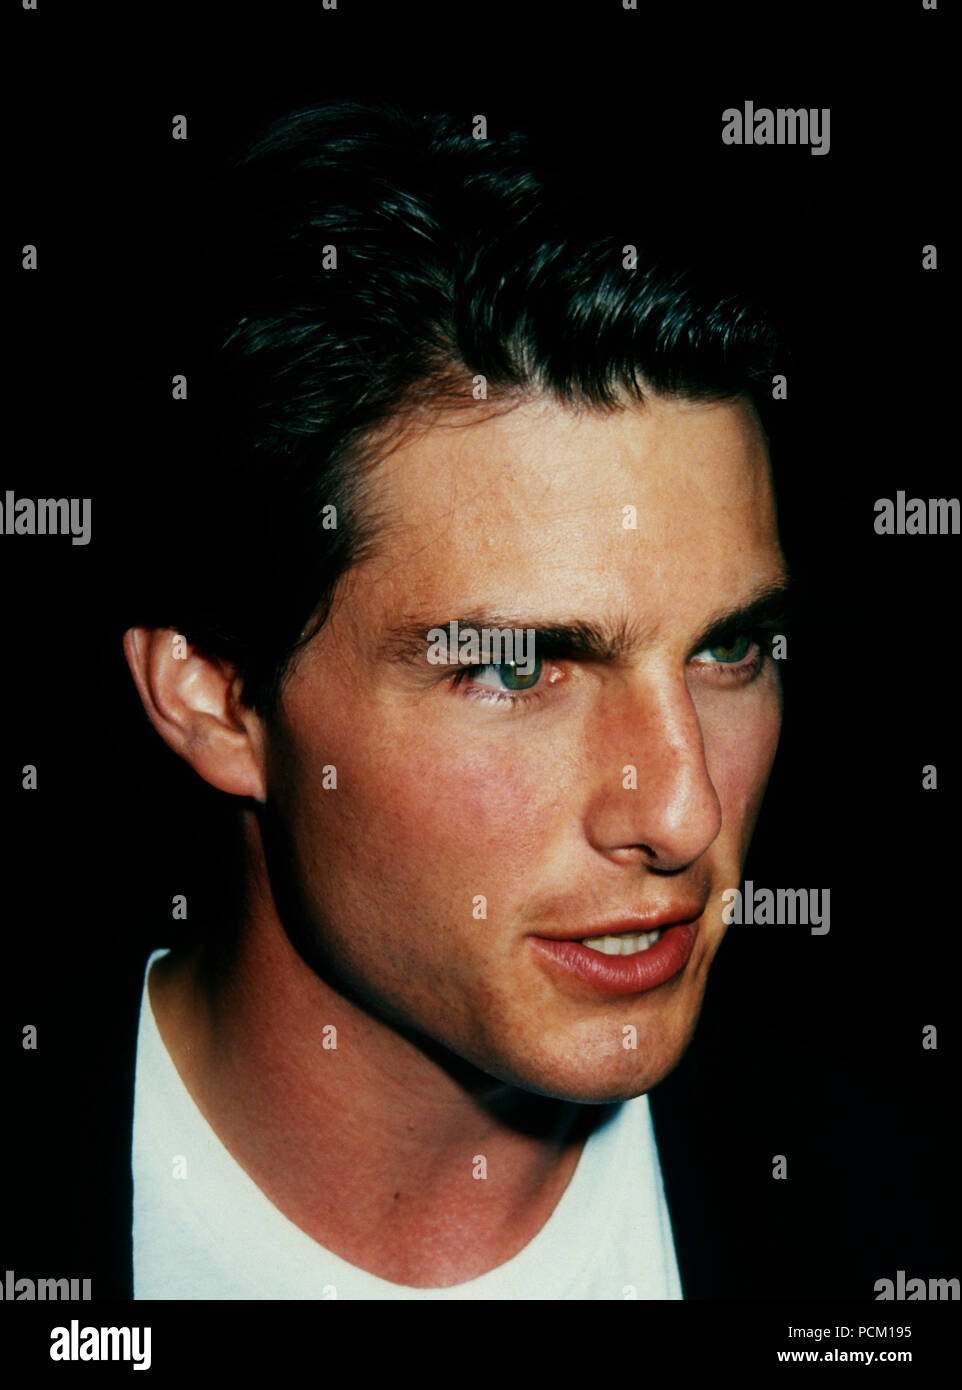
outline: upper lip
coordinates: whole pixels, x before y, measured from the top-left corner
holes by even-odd
[[[561,933],[536,933],[543,939],[559,941],[579,941],[589,938],[630,933],[646,933],[677,925],[692,923],[703,914],[707,905],[679,905],[656,912],[640,914],[601,925],[593,925]]]

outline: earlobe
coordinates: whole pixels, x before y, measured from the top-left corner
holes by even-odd
[[[230,663],[192,647],[183,636],[171,629],[137,627],[129,629],[123,637],[126,658],[146,713],[162,739],[206,781],[224,792],[265,801],[265,781],[263,773],[263,726],[258,716],[239,702],[239,673]]]

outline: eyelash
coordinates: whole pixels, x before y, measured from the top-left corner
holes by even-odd
[[[462,698],[476,700],[483,704],[507,706],[517,712],[534,707],[547,699],[547,688],[557,682],[561,675],[556,665],[548,660],[545,664],[543,678],[537,685],[526,691],[497,690],[472,684],[469,678],[473,672],[486,669],[482,666],[464,667],[453,676],[452,685],[460,691]],[[705,661],[692,663],[696,666],[714,671],[710,679],[726,684],[750,684],[760,673],[766,659],[764,644],[770,634],[759,631],[747,631],[735,634],[734,642],[719,641],[701,649],[707,651],[736,642],[743,637],[751,640],[750,650],[740,662],[732,663]]]
[[[516,710],[542,703],[546,697],[546,688],[557,682],[561,674],[555,666],[548,664],[542,670],[543,679],[529,690],[512,691],[495,689],[471,684],[469,680],[471,673],[485,669],[482,665],[465,667],[454,676],[452,681],[453,687],[464,687],[461,692],[463,698],[476,700],[480,703],[506,705]]]
[[[760,671],[765,659],[765,652],[762,645],[762,634],[754,633],[745,633],[737,635],[736,642],[741,636],[750,639],[751,646],[747,654],[738,662],[693,662],[698,667],[709,668],[718,673],[711,678],[727,683],[732,682],[749,683]],[[721,642],[701,649],[707,651],[730,644]]]

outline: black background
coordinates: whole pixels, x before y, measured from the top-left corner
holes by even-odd
[[[2,1019],[8,1128],[4,1207],[22,1224],[5,1264],[32,1275],[90,1273],[83,1242],[64,1215],[72,1175],[103,1149],[102,1183],[88,1177],[90,1211],[120,1200],[107,1176],[129,1136],[106,1133],[113,997],[128,989],[138,949],[172,943],[171,896],[187,894],[193,930],[217,912],[217,874],[229,872],[219,804],[149,731],[126,672],[119,641],[152,500],[191,508],[191,418],[203,369],[204,284],[217,248],[204,238],[203,205],[223,160],[267,119],[312,99],[380,96],[487,118],[490,138],[522,121],[565,150],[575,180],[619,181],[636,214],[623,239],[641,242],[650,215],[720,252],[775,301],[793,350],[775,448],[784,544],[803,601],[789,635],[784,739],[745,875],[758,885],[831,889],[832,927],[825,937],[801,927],[733,927],[716,962],[695,1044],[663,1090],[675,1156],[665,1184],[697,1181],[701,1198],[675,1225],[679,1252],[703,1250],[691,1298],[871,1299],[879,1277],[959,1277],[953,1100],[958,1088],[958,666],[954,623],[958,538],[875,535],[874,504],[879,497],[959,495],[947,326],[954,255],[945,212],[949,157],[945,15],[910,4],[834,17],[828,7],[729,8],[709,34],[696,14],[678,10],[670,30],[650,6],[410,6],[264,7],[241,20],[215,5],[104,8],[87,15],[41,0],[37,14],[14,12],[19,96],[7,159],[14,267],[22,244],[38,244],[40,270],[17,275],[8,437],[0,483],[18,496],[92,497],[92,541],[0,535],[4,668],[0,795],[4,811],[5,998]],[[749,99],[757,106],[831,107],[831,152],[722,146],[721,111]],[[187,373],[192,399],[171,401],[173,373]],[[921,270],[924,244],[939,246],[939,270]],[[188,141],[170,139],[173,115],[188,116]],[[787,1155],[788,1181],[772,1181],[772,1155]],[[21,790],[26,763],[38,766],[39,790]],[[26,1023],[39,1027],[37,1052],[20,1047]],[[937,765],[938,790],[922,790],[922,766]],[[926,1024],[938,1027],[938,1050],[921,1048]]]

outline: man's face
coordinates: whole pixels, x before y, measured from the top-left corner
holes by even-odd
[[[320,970],[373,1014],[433,1039],[495,1078],[547,1095],[597,1103],[636,1096],[662,1079],[678,1062],[697,1020],[708,971],[724,932],[721,894],[736,885],[776,748],[780,721],[779,676],[770,655],[717,630],[719,615],[744,608],[784,579],[765,445],[755,415],[743,403],[696,404],[656,398],[616,413],[576,413],[543,399],[493,418],[465,413],[415,435],[374,469],[377,505],[388,516],[375,554],[345,575],[329,620],[299,659],[266,734],[268,792],[288,878],[292,875]],[[590,649],[536,648],[541,670],[528,688],[513,690],[510,670],[431,664],[423,633],[468,615],[501,628],[591,627],[598,638]],[[651,947],[655,970],[559,943],[666,921],[689,921]]]

